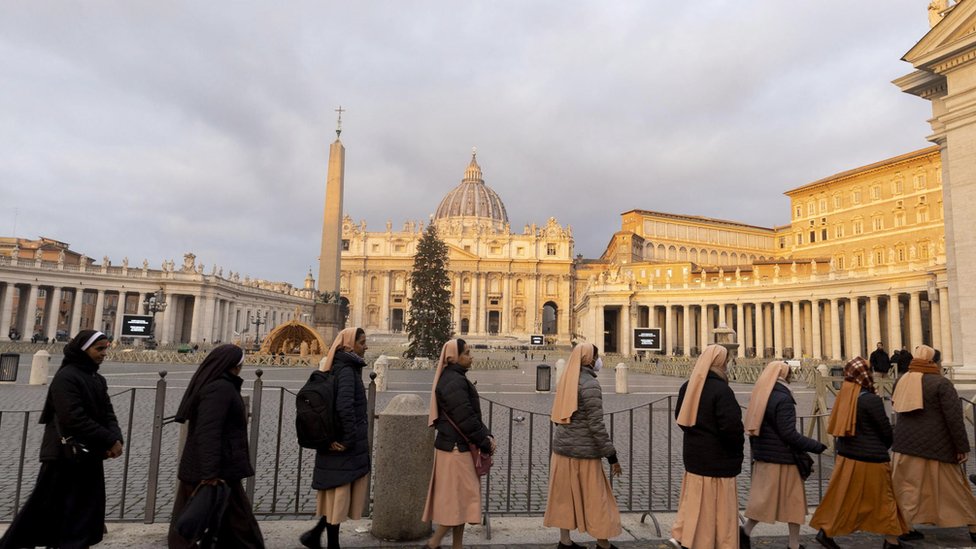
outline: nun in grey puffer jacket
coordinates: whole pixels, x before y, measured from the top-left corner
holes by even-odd
[[[599,459],[606,458],[612,464],[617,462],[616,453],[603,419],[602,390],[592,365],[580,366],[578,407],[567,424],[555,424],[552,445],[553,452],[564,456],[585,459]]]

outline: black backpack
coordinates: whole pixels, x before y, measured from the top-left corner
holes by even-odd
[[[295,422],[298,442],[301,447],[313,449],[328,449],[331,443],[338,441],[341,437],[341,427],[336,411],[337,379],[334,370],[324,372],[320,371],[313,372],[306,383],[298,392],[296,396],[296,417]]]

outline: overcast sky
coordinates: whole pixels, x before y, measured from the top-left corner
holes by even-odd
[[[336,106],[344,107],[342,140],[346,148],[345,212],[374,230],[426,218],[461,179],[474,145],[487,182],[505,202],[513,229],[554,218],[573,226],[577,253],[596,258],[620,224],[619,213],[636,208],[729,219],[766,226],[789,223],[789,204],[782,192],[828,175],[927,146],[929,102],[902,93],[889,81],[911,71],[900,58],[928,30],[926,0],[807,1],[737,0],[655,1],[279,2],[55,2],[3,0],[0,31],[0,235],[55,238],[92,257],[153,265],[192,250],[205,265],[298,285],[317,260],[329,144],[335,139]]]

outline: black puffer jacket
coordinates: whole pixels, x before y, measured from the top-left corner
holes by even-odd
[[[40,420],[45,426],[39,457],[40,461],[53,461],[62,457],[58,427],[64,437],[73,437],[88,448],[92,457],[96,459],[104,459],[104,453],[112,447],[116,441],[124,442],[108,392],[106,380],[97,372],[99,366],[90,360],[82,362],[65,364],[58,371],[50,384],[43,413]]]
[[[886,413],[882,399],[877,395],[862,388],[857,401],[857,416],[854,436],[837,438],[835,446],[837,454],[855,460],[869,462],[887,462],[891,459],[888,452],[893,440],[892,428]]]
[[[337,381],[336,411],[342,426],[342,438],[340,442],[346,449],[341,452],[329,450],[317,450],[312,485],[315,490],[325,490],[350,483],[371,471],[371,459],[368,443],[368,420],[366,394],[362,374],[365,363],[361,357],[352,353],[340,351],[335,356],[332,368]]]
[[[195,484],[201,481],[219,478],[229,482],[253,476],[254,470],[250,462],[247,432],[247,414],[240,390],[244,379],[225,371],[221,376],[202,387],[188,418],[188,432],[179,467],[178,478],[186,483]]]
[[[692,427],[683,427],[683,460],[686,471],[702,476],[713,477],[735,477],[741,472],[744,442],[744,429],[741,416],[741,410],[733,392],[726,381],[710,370],[706,379],[702,390],[696,424]],[[675,417],[677,417],[683,402],[688,383],[686,381],[680,389],[675,410]]]
[[[893,451],[900,453],[948,463],[956,463],[957,454],[967,454],[970,450],[962,408],[957,392],[951,381],[938,374],[924,374],[922,379],[923,409],[898,414],[894,430]]]
[[[435,424],[436,431],[435,448],[446,451],[451,451],[456,448],[464,453],[469,450],[464,439],[447,419],[449,417],[472,443],[476,444],[485,452],[489,451],[491,444],[489,438],[491,434],[482,420],[479,397],[476,389],[466,376],[467,370],[460,365],[449,363],[444,367],[435,390],[438,408],[438,418]]]
[[[792,449],[808,452],[821,453],[826,449],[825,445],[798,432],[796,428],[796,404],[792,394],[788,388],[777,382],[770,394],[758,436],[750,436],[751,453],[754,460],[771,463],[788,464],[796,463]]]

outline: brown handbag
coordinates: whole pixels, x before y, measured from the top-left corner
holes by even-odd
[[[445,412],[444,417],[464,439],[468,446],[473,461],[476,474],[480,477],[488,474],[493,463],[493,459],[491,453],[483,453],[478,445],[472,443],[460,428],[459,429]]]

